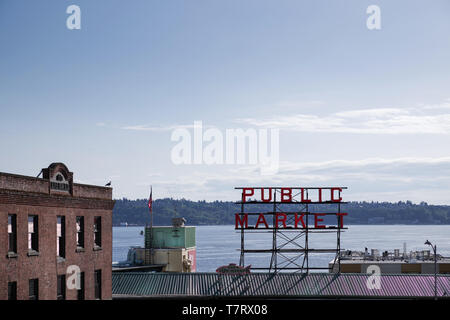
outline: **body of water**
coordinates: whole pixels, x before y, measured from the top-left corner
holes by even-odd
[[[429,246],[423,245],[426,240],[437,245],[438,253],[444,256],[450,256],[450,225],[348,225],[348,229],[341,233],[341,249],[364,251],[365,246],[369,249],[377,249],[381,251],[399,249],[403,253],[403,243],[407,243],[407,252],[419,250],[430,250]],[[232,225],[219,226],[196,226],[197,259],[197,272],[215,272],[217,267],[231,263],[239,264],[240,250],[240,233],[235,231]],[[113,261],[122,261],[126,259],[129,246],[144,246],[144,236],[139,234],[145,227],[113,227]],[[272,245],[272,233],[246,233],[246,248],[253,249],[270,249]],[[324,234],[310,234],[309,248],[336,248],[336,233],[326,233]],[[270,259],[270,254],[245,254],[245,265],[251,265],[255,267],[265,267],[269,265]],[[333,258],[333,254],[310,254],[309,261],[310,266],[326,267],[329,261]]]

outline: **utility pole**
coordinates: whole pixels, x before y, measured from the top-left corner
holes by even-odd
[[[437,247],[435,244],[434,246],[427,240],[426,239],[425,245],[429,245],[433,249],[434,259],[434,296],[436,300],[437,298]]]
[[[153,222],[152,203],[152,185],[151,188],[148,204],[149,209],[151,218],[150,221],[150,264],[153,264],[154,259],[153,258]]]

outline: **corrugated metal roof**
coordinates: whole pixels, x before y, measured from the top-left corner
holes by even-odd
[[[112,274],[112,291],[114,296],[140,296],[144,297],[167,296],[256,296],[260,297],[267,296],[278,296],[301,297],[314,296],[333,297],[337,296],[356,297],[360,296],[371,297],[434,297],[434,275],[390,274],[384,274],[380,276],[381,289],[369,289],[368,282],[370,275],[366,274],[342,274],[320,273],[301,274],[283,273],[256,273],[244,275],[239,275],[211,273],[154,273],[122,272]],[[450,297],[450,276],[441,275],[437,276],[437,295]]]

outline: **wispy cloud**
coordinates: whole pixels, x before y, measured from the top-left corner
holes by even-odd
[[[291,131],[325,133],[343,133],[366,134],[450,134],[450,113],[430,113],[431,109],[447,108],[447,102],[438,106],[424,106],[420,108],[378,108],[351,110],[333,113],[324,116],[308,114],[296,114],[270,117],[265,119],[251,118],[236,119],[235,122],[254,126],[263,127],[278,128]]]
[[[315,107],[323,105],[324,105],[324,102],[320,100],[303,100],[299,101],[293,100],[284,100],[275,104],[276,107],[287,108],[296,108]]]
[[[278,175],[262,176],[257,166],[231,166],[212,172],[200,172],[186,173],[176,177],[162,177],[154,179],[154,184],[166,188],[177,186],[170,191],[184,197],[196,199],[235,199],[239,196],[233,188],[237,186],[310,186],[337,185],[349,187],[347,193],[347,200],[388,201],[411,200],[416,202],[425,201],[432,203],[448,203],[447,196],[441,196],[450,193],[450,157],[433,158],[429,157],[404,157],[400,158],[373,158],[349,160],[336,160],[313,162],[281,162]]]
[[[450,98],[449,98],[444,101],[444,102],[439,104],[435,104],[421,105],[421,108],[427,110],[445,109],[450,109]]]
[[[445,109],[450,109],[450,98],[440,104],[430,104],[412,108],[372,108],[340,111],[324,115],[300,113],[262,118],[239,118],[234,120],[235,123],[258,127],[271,128],[277,128],[290,131],[320,133],[341,133],[364,134],[450,134],[450,113]],[[144,124],[121,126],[122,130],[159,132],[172,131],[178,129],[191,129],[195,126],[191,124],[150,125]],[[276,106],[281,107],[290,107],[299,106],[298,102],[285,101]],[[309,105],[322,105],[323,101],[310,101]],[[97,126],[104,126],[104,123],[98,123]]]
[[[250,183],[255,180],[255,176],[260,182],[266,182],[271,183],[279,181],[283,184],[287,182],[301,181],[303,184],[308,183],[316,184],[323,182],[339,181],[344,182],[356,181],[389,182],[395,185],[404,184],[409,184],[413,182],[439,185],[445,188],[450,188],[450,157],[431,158],[427,157],[405,157],[401,158],[372,158],[356,160],[335,160],[316,162],[298,162],[284,161],[280,163],[279,172],[276,176],[264,177],[256,177],[259,171],[257,167],[253,166],[240,167],[232,169],[226,179],[233,179],[246,180]]]
[[[397,117],[395,116],[407,115],[410,113],[404,109],[394,108],[375,108],[369,109],[353,110],[340,112],[333,114],[337,117],[346,119],[361,118],[372,118],[370,119],[378,118]]]
[[[420,165],[427,166],[445,164],[450,166],[450,157],[441,157],[437,158],[427,157],[403,157],[399,158],[371,158],[356,160],[334,160],[318,162],[293,162],[285,161],[280,164],[280,171],[303,170],[314,170],[318,169],[329,170],[336,168],[341,168],[347,170],[350,168],[365,168],[373,166],[397,166]]]
[[[192,123],[191,125],[172,125],[160,126],[142,125],[138,125],[124,126],[120,128],[124,130],[141,131],[150,131],[157,132],[172,131],[178,129],[190,129],[194,127]]]

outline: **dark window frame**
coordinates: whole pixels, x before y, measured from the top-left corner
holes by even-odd
[[[80,285],[80,289],[77,290],[77,299],[80,300],[85,300],[85,274],[84,272],[80,272],[79,277]]]
[[[78,216],[76,217],[77,239],[77,248],[84,248],[85,246],[85,227],[84,216]]]
[[[57,278],[57,300],[65,300],[66,298],[66,277],[63,273],[63,275],[58,275]]]
[[[8,300],[17,300],[17,282],[15,281],[11,282],[8,282]]]
[[[61,258],[65,258],[66,256],[66,242],[65,223],[65,216],[57,216],[57,228],[56,228],[58,231],[58,224],[62,225],[61,226],[61,235],[56,234],[57,238],[57,248],[58,248],[57,252],[57,256]]]
[[[28,241],[28,250],[30,251],[39,252],[39,216],[37,215],[28,215],[27,227]],[[33,226],[33,230],[34,231],[30,232],[29,227],[30,219],[32,220]]]
[[[102,298],[102,270],[95,270],[94,273],[94,298],[98,300],[101,300]]]
[[[39,279],[35,278],[37,279],[30,279],[29,282],[29,300],[39,300]]]
[[[17,253],[17,215],[15,214],[9,214],[8,217],[8,252],[11,253]],[[9,226],[11,223],[11,232],[9,232]]]
[[[94,246],[97,247],[101,247],[102,245],[102,221],[101,216],[95,216],[94,219]]]

